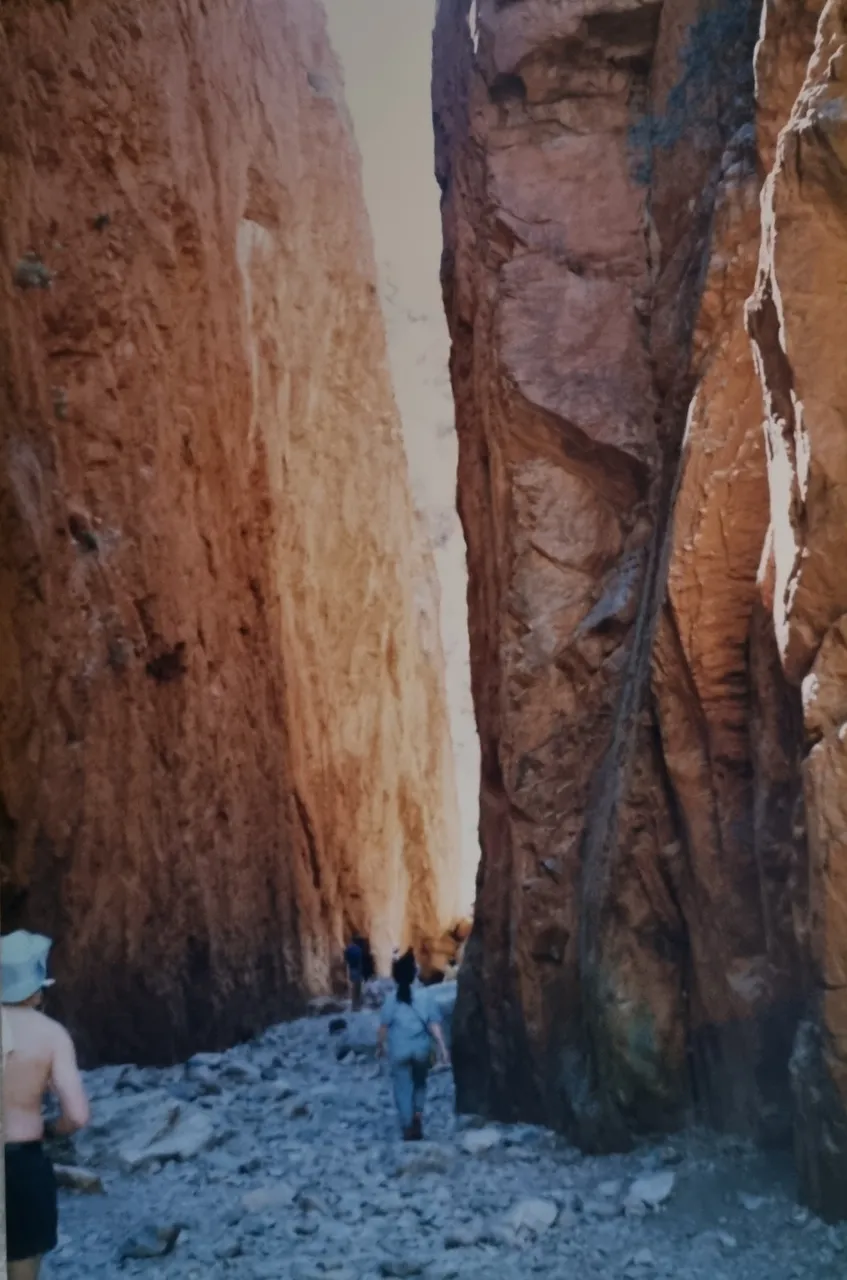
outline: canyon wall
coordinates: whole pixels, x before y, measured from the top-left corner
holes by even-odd
[[[756,291],[750,305],[750,326],[764,392],[772,530],[768,548],[769,593],[779,654],[791,681],[801,685],[806,745],[804,772],[810,865],[808,931],[812,983],[807,1017],[801,1025],[791,1065],[796,1107],[795,1141],[801,1185],[808,1202],[827,1218],[847,1216],[847,754],[847,581],[847,375],[838,334],[843,331],[847,261],[847,3],[829,0],[821,17],[816,46],[788,123],[778,138],[768,139],[772,164],[763,192],[763,234]],[[768,13],[780,58],[804,66],[815,4],[794,3]],[[789,100],[798,85],[789,83]]]
[[[311,0],[34,3],[10,0],[0,16],[0,420],[2,427],[0,782],[4,929],[25,923],[56,937],[57,1006],[79,1037],[85,1059],[162,1060],[243,1037],[331,982],[346,927],[366,929],[384,960],[393,942],[437,935],[457,910],[453,861],[458,829],[434,574],[412,506],[400,428],[386,365],[384,332],[356,151],[321,8]]]
[[[564,7],[547,0],[440,0],[435,35],[434,109],[445,245],[442,267],[460,445],[459,500],[469,551],[472,680],[482,748],[481,863],[476,920],[461,981],[454,1036],[460,1107],[561,1126],[592,1150],[627,1144],[632,1133],[700,1117],[719,1127],[767,1141],[787,1138],[791,1122],[789,1058],[817,974],[819,991],[791,1058],[804,1194],[819,1209],[847,1211],[843,1173],[847,1059],[840,995],[847,927],[840,917],[843,805],[837,798],[843,669],[839,556],[843,535],[840,364],[827,339],[839,331],[837,293],[844,248],[841,73],[843,5],[829,4],[804,88],[823,0],[773,0],[760,7],[717,0],[584,0]]]

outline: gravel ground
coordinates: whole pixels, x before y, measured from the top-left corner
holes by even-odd
[[[827,1227],[794,1204],[789,1159],[695,1132],[623,1156],[585,1157],[548,1131],[523,1126],[501,1127],[455,1119],[450,1073],[432,1075],[424,1144],[399,1143],[387,1075],[374,1060],[375,1014],[367,1012],[348,1018],[345,1031],[328,1015],[276,1027],[251,1044],[163,1071],[111,1068],[88,1074],[96,1122],[64,1157],[100,1177],[101,1192],[62,1191],[60,1246],[44,1268],[51,1280],[136,1276],[174,1280],[370,1280],[421,1276],[428,1280],[513,1280],[523,1277],[721,1280],[843,1280],[847,1273],[847,1229]]]

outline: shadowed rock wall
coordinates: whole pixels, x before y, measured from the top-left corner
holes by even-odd
[[[841,350],[845,308],[843,283],[847,252],[847,4],[831,2],[824,7],[811,60],[796,55],[810,51],[813,20],[821,4],[776,4],[768,13],[775,51],[760,60],[761,73],[775,81],[781,63],[796,64],[790,80],[783,71],[782,95],[791,113],[782,134],[765,138],[772,164],[763,192],[763,231],[756,290],[750,306],[750,326],[764,392],[771,526],[767,555],[769,598],[780,656],[791,681],[801,686],[806,747],[804,777],[810,863],[808,933],[813,983],[807,1018],[801,1026],[791,1064],[796,1107],[795,1140],[802,1193],[813,1208],[827,1218],[847,1216],[847,822],[845,732],[847,721],[847,585],[844,572],[847,535],[847,378]]]
[[[732,1131],[777,1141],[790,1130],[788,1061],[809,984],[807,933],[817,935],[827,876],[816,873],[815,763],[806,769],[813,871],[808,879],[801,763],[805,745],[798,685],[839,614],[834,530],[802,554],[816,599],[814,621],[795,590],[794,648],[780,616],[790,570],[778,545],[791,521],[775,499],[775,427],[762,432],[764,380],[770,420],[794,421],[774,405],[764,353],[756,365],[745,325],[745,301],[768,293],[773,200],[790,208],[786,171],[792,136],[818,137],[797,124],[816,95],[808,85],[778,146],[812,53],[820,3],[727,4],[680,0],[554,4],[546,0],[441,0],[435,34],[434,108],[445,243],[442,270],[460,443],[460,508],[469,547],[472,672],[482,747],[482,850],[476,922],[461,980],[455,1027],[460,1106],[567,1127],[588,1147],[624,1145],[633,1131],[674,1125],[693,1113]],[[797,233],[796,268],[814,254],[831,310],[841,234],[835,160],[821,161],[817,229]],[[797,295],[798,350],[828,360]],[[837,155],[838,111],[829,107],[826,139],[815,154]],[[820,469],[833,514],[837,449]],[[840,16],[830,7],[822,29],[839,51]],[[786,345],[766,316],[750,322],[767,340]],[[776,469],[789,482],[804,455],[799,449]],[[772,382],[785,392],[784,360],[776,354]],[[830,1038],[824,1052],[832,1080],[839,1052]],[[832,418],[839,390],[828,386],[822,397]],[[776,153],[776,167],[765,187],[763,232],[759,192]],[[829,937],[845,941],[829,905]]]

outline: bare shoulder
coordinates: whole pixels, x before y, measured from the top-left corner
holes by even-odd
[[[54,1051],[60,1051],[72,1048],[72,1041],[69,1033],[60,1023],[39,1012],[35,1012],[35,1016],[41,1020],[42,1033],[49,1042]]]
[[[18,1050],[41,1057],[54,1056],[66,1042],[67,1033],[62,1026],[36,1009],[26,1007],[4,1006],[4,1017]]]

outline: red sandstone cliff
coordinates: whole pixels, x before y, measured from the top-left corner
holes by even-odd
[[[750,321],[764,393],[771,522],[768,556],[774,628],[783,664],[793,682],[801,683],[806,747],[804,772],[810,860],[808,925],[813,983],[808,1019],[801,1025],[791,1065],[797,1112],[795,1131],[801,1186],[809,1203],[826,1217],[847,1216],[847,753],[847,661],[845,657],[847,602],[847,432],[845,428],[847,373],[843,355],[844,279],[847,262],[847,3],[831,0],[823,11],[811,60],[811,18],[821,5],[785,5],[775,32],[793,53],[795,81],[788,86],[790,100],[808,60],[806,76],[787,123],[771,153],[773,164],[763,192],[763,234],[756,292],[750,306]]]
[[[391,388],[355,151],[320,8],[310,0],[37,3],[9,1],[0,15],[0,418],[2,433],[0,813],[4,928],[22,921],[55,935],[61,1009],[80,1034],[88,1057],[160,1059],[239,1038],[325,984],[345,925],[355,924],[385,951],[402,936],[437,936],[456,911],[450,867],[456,824],[432,567],[420,548]]]
[[[482,743],[482,849],[477,914],[460,989],[456,1034],[460,1105],[567,1126],[589,1147],[625,1143],[633,1129],[675,1124],[694,1108],[716,1125],[762,1137],[781,1136],[789,1123],[788,1061],[808,986],[808,930],[826,994],[806,1036],[818,1037],[808,1071],[795,1055],[795,1088],[818,1129],[805,1145],[806,1194],[821,1204],[813,1186],[834,1124],[841,1154],[847,1067],[836,987],[847,939],[832,867],[843,841],[835,795],[841,691],[841,512],[840,363],[821,335],[832,334],[844,233],[839,208],[842,10],[831,4],[806,88],[791,115],[811,55],[820,2],[771,0],[760,20],[757,6],[693,0],[572,3],[441,0],[435,38],[434,106],[445,237],[443,277],[460,439],[459,504],[468,540],[474,696]],[[804,741],[798,684],[817,661],[821,683],[804,685],[806,732],[822,736],[806,768],[813,875],[808,880],[800,765]],[[745,301],[755,287],[760,240],[764,245],[754,326],[771,427],[764,437],[762,390],[745,325]],[[817,407],[821,460],[811,465],[793,394]],[[776,155],[761,232],[759,189]],[[808,263],[821,300],[810,314]],[[776,301],[797,323],[777,321]]]

